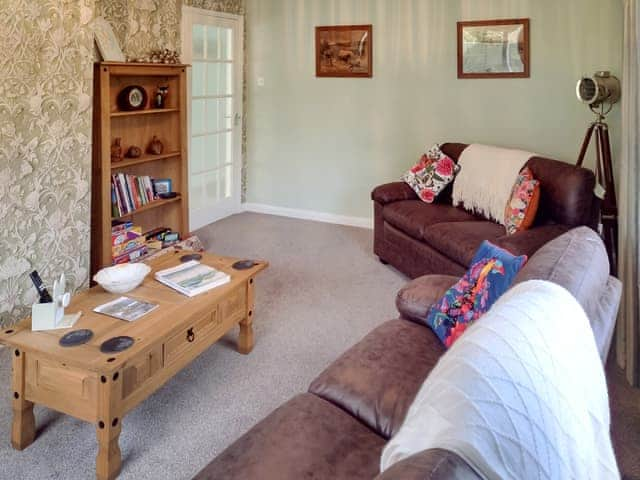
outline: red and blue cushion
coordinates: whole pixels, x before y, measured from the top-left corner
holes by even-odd
[[[498,298],[509,289],[519,271],[527,260],[527,256],[514,256],[509,252],[492,244],[485,240],[475,255],[469,269],[459,281],[445,293],[441,299],[433,305],[427,315],[427,323],[448,349],[464,332],[470,325],[488,311]]]

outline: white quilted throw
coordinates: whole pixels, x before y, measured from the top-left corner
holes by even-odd
[[[497,222],[504,225],[504,214],[507,203],[510,199],[512,190],[519,173],[529,159],[536,154],[524,151],[477,144],[472,144],[463,150],[458,161],[461,169],[454,181],[452,197],[454,206],[462,205],[465,209],[473,211]]]
[[[576,300],[559,285],[543,281],[529,281],[515,287],[505,294],[484,317],[471,326],[440,360],[419,391],[401,428],[384,449],[381,460],[381,470],[415,453],[432,448],[442,448],[458,453],[482,478],[491,479],[616,479],[619,475],[610,439],[610,421],[607,389],[603,369],[588,319]]]

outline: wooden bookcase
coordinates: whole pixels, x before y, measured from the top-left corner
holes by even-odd
[[[91,274],[112,263],[111,240],[112,220],[131,220],[145,231],[158,227],[168,227],[185,237],[188,233],[188,187],[186,65],[141,64],[110,62],[95,63],[94,73],[93,148],[92,194]],[[119,172],[139,176],[148,175],[154,178],[171,178],[172,189],[179,194],[175,199],[157,200],[121,217],[112,217],[111,174]],[[147,92],[147,104],[143,110],[123,111],[118,107],[117,98],[121,90],[130,85],[142,86]],[[111,145],[120,136],[123,154],[133,145],[141,148],[143,156],[133,159],[125,158],[119,162],[111,163]],[[169,92],[163,109],[153,108],[153,98],[159,84],[169,85]],[[165,146],[161,155],[147,154],[147,148],[155,134]]]

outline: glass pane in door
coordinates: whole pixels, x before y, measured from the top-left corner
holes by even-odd
[[[197,24],[192,26],[192,67],[191,98],[190,201],[191,209],[211,210],[226,199],[231,199],[233,195],[234,176],[234,129],[237,125],[234,121],[234,96],[233,29],[229,27]]]

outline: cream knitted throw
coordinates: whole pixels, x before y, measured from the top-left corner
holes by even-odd
[[[453,205],[461,205],[466,209],[482,215],[504,225],[504,219],[505,207],[510,199],[512,190],[519,172],[528,160],[536,154],[524,151],[502,148],[478,144],[472,144],[463,151],[458,161],[462,169],[455,179],[453,187]]]
[[[567,479],[618,479],[619,475],[611,443],[609,406],[605,376],[589,321],[581,307],[569,292],[554,283],[534,280],[517,285],[504,294],[488,312],[468,329],[441,358],[418,392],[400,429],[384,449],[381,460],[381,470],[424,449],[441,448],[456,452],[484,479],[531,479],[544,480]]]

